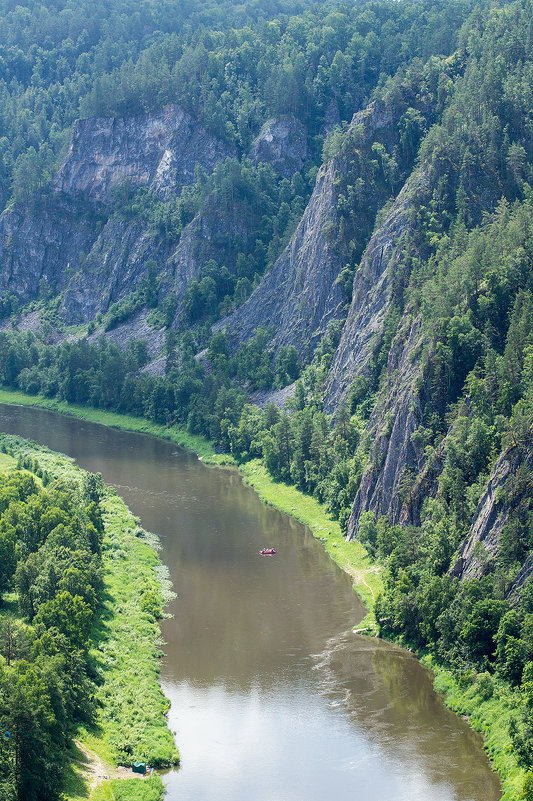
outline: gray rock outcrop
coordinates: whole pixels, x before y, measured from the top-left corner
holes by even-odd
[[[372,236],[354,278],[352,301],[339,344],[329,373],[326,391],[326,407],[331,410],[337,408],[346,397],[349,387],[355,376],[366,372],[375,345],[382,332],[387,313],[390,306],[392,282],[395,270],[404,256],[404,249],[413,232],[410,217],[414,203],[426,196],[432,183],[427,173],[420,171],[412,174],[402,189],[383,223]]]
[[[358,523],[362,513],[371,510],[378,516],[385,515],[392,524],[400,521],[404,505],[404,489],[409,478],[420,470],[423,464],[423,454],[412,441],[412,435],[420,424],[420,405],[416,389],[420,368],[419,354],[422,337],[422,326],[420,317],[413,320],[406,317],[389,355],[387,367],[387,379],[380,399],[369,422],[369,429],[373,443],[369,460],[362,477],[352,508],[347,529],[348,540],[357,537]]]
[[[464,580],[480,577],[485,571],[498,550],[502,533],[513,512],[520,514],[521,505],[526,512],[529,508],[531,486],[528,483],[513,493],[513,497],[503,498],[504,490],[509,489],[508,484],[522,469],[533,470],[533,441],[529,440],[524,446],[514,446],[503,452],[496,462],[485,489],[478,503],[468,535],[460,546],[458,558],[450,572]],[[516,591],[531,573],[524,569],[520,581],[515,581],[512,591]]]
[[[221,323],[240,341],[248,339],[257,327],[275,324],[277,330],[271,345],[276,349],[284,345],[293,345],[304,360],[310,358],[332,320],[343,319],[346,313],[346,302],[342,288],[337,280],[340,272],[348,260],[348,236],[346,231],[342,232],[337,205],[339,190],[347,169],[347,154],[332,157],[330,162],[319,170],[312,195],[302,218],[286,249],[243,306]],[[357,129],[359,146],[370,148],[375,134],[391,126],[392,114],[381,104],[371,104],[368,108],[355,114],[346,135],[349,143],[352,131]],[[369,235],[374,218],[365,211],[355,216],[361,227],[360,236]]]
[[[346,258],[333,238],[337,223],[335,175],[335,163],[331,163],[319,171],[312,196],[301,220],[288,246],[244,305],[223,322],[239,341],[246,341],[258,326],[265,326],[275,323],[276,331],[272,344],[275,349],[283,345],[294,345],[302,356],[308,357],[325,332],[328,322],[343,315],[343,301],[341,288],[335,281]]]
[[[232,149],[209,133],[178,106],[170,105],[159,112],[122,119],[79,120],[74,124],[70,145],[64,162],[45,195],[28,204],[15,204],[0,215],[0,297],[11,291],[24,303],[35,298],[44,287],[53,294],[64,292],[61,309],[65,320],[70,323],[86,322],[136,289],[146,274],[146,262],[153,258],[163,271],[173,249],[159,234],[141,221],[109,217],[109,207],[115,187],[128,180],[132,188],[147,187],[159,198],[176,196],[184,185],[194,182],[197,164],[209,173],[220,160],[235,154]]]
[[[177,297],[177,307],[173,327],[179,329],[188,324],[183,303],[184,295],[190,280],[199,276],[203,267],[212,259],[218,264],[232,265],[237,257],[237,248],[230,243],[238,243],[244,252],[252,247],[252,238],[259,222],[257,215],[242,203],[238,201],[224,202],[214,194],[207,199],[202,210],[183,230],[178,245],[169,256],[161,290],[163,294],[172,293]]]
[[[152,231],[141,224],[116,218],[111,218],[94,241],[81,269],[68,281],[61,307],[64,319],[70,323],[78,323],[90,321],[100,312],[106,312],[111,303],[118,301],[137,289],[146,274],[146,263],[152,259],[163,265],[171,253],[171,248]]]
[[[289,179],[296,172],[300,171],[310,156],[307,141],[307,135],[305,127],[292,115],[284,115],[284,116],[268,120],[262,128],[259,135],[253,142],[250,153],[250,158],[253,164],[265,163],[271,165],[274,170]]]
[[[100,221],[81,216],[76,204],[66,199],[46,199],[36,204],[17,204],[4,211],[0,218],[0,297],[10,292],[16,295],[21,303],[26,303],[44,289],[53,294],[63,291],[73,273],[78,271],[90,249],[101,225]]]
[[[178,105],[170,104],[158,112],[123,118],[104,118],[77,120],[74,124],[69,148],[62,166],[52,183],[52,190],[76,197],[81,196],[93,202],[107,204],[111,202],[114,187],[128,180],[132,188],[149,187],[158,197],[165,198],[179,193],[181,187],[195,182],[195,169],[198,164],[207,172],[211,172],[219,161],[236,154],[234,150],[208,132]]]

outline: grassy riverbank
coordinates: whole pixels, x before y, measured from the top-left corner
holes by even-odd
[[[239,466],[239,469],[246,482],[252,485],[264,502],[296,518],[309,527],[314,536],[322,541],[331,558],[352,577],[355,589],[369,611],[365,620],[360,623],[360,627],[375,630],[374,620],[371,614],[373,603],[381,588],[381,580],[378,566],[371,561],[365,549],[357,541],[347,542],[341,532],[338,521],[333,520],[322,505],[313,498],[288,485],[274,481],[258,459]],[[206,464],[225,465],[236,465],[232,455],[216,453],[211,443],[203,437],[192,435],[177,426],[167,427],[149,422],[143,418],[109,412],[37,396],[31,396],[21,392],[0,389],[0,403],[15,404],[49,409],[82,419],[116,428],[154,435],[172,441],[185,448],[194,451]]]
[[[472,727],[483,735],[484,745],[493,765],[501,780],[503,793],[501,801],[530,801],[531,795],[524,795],[523,788],[526,771],[520,767],[513,751],[509,730],[509,725],[520,704],[517,691],[512,690],[509,685],[486,673],[464,676],[459,680],[430,657],[423,657],[421,661],[432,670],[435,676],[434,684],[435,690],[443,695],[447,706],[459,715],[466,717]]]
[[[379,566],[372,562],[364,548],[357,542],[346,542],[341,532],[338,522],[331,519],[324,507],[311,497],[300,492],[294,487],[273,481],[260,461],[255,459],[239,467],[245,481],[253,486],[263,501],[296,518],[309,527],[315,537],[321,540],[332,559],[353,578],[355,588],[369,610],[368,614],[358,627],[374,630],[373,603],[382,587]],[[503,801],[519,801],[524,775],[510,750],[508,731],[508,723],[514,705],[512,695],[503,685],[498,684],[489,699],[480,698],[475,682],[463,685],[449,672],[435,663],[424,660],[434,672],[436,690],[443,694],[447,704],[459,714],[468,716],[472,725],[484,735],[486,748],[502,779],[504,790]],[[193,437],[176,427],[167,428],[153,424],[141,418],[116,414],[8,391],[0,390],[0,402],[37,406],[54,410],[113,427],[161,436],[198,453],[206,464],[232,464],[235,460],[224,454],[216,454],[210,443],[201,437]],[[91,801],[107,801],[112,795],[97,795]],[[67,801],[78,801],[78,797],[71,796]]]
[[[19,391],[0,389],[0,403],[30,406],[56,411],[66,415],[116,428],[153,435],[174,442],[179,445],[198,454],[206,463],[215,464],[235,464],[234,459],[228,454],[218,454],[210,442],[203,437],[192,434],[177,426],[164,426],[149,421],[144,418],[130,415],[120,414],[70,403],[37,395],[29,395]]]
[[[141,759],[156,767],[164,767],[176,763],[179,757],[166,720],[168,703],[158,683],[159,630],[156,619],[161,616],[168,588],[157,553],[157,540],[140,529],[137,521],[113,489],[105,488],[100,504],[104,526],[102,552],[103,586],[101,607],[91,634],[89,657],[92,675],[97,676],[95,699],[95,722],[90,728],[81,728],[64,774],[64,801],[100,801],[107,798],[123,801],[159,801],[163,794],[163,784],[157,775],[151,780],[122,780],[122,776],[131,776],[131,771],[116,766]],[[0,443],[8,452],[0,454],[0,473],[14,470],[20,460],[28,457],[49,480],[59,479],[74,493],[78,492],[86,474],[68,458],[16,437],[0,434]],[[2,606],[0,613],[16,609],[16,597],[13,602]]]

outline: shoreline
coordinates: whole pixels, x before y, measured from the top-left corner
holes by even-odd
[[[175,425],[168,426],[152,423],[142,418],[78,405],[0,388],[0,403],[34,407],[56,412],[87,421],[123,430],[146,434],[171,441],[183,448],[196,454],[204,464],[237,469],[244,482],[253,487],[263,502],[297,519],[309,528],[315,538],[321,540],[328,554],[352,579],[354,588],[367,610],[367,616],[356,625],[377,633],[377,627],[372,616],[373,602],[381,590],[380,566],[371,560],[365,548],[357,541],[346,542],[338,522],[330,517],[323,506],[311,496],[304,494],[293,486],[276,482],[270,477],[258,458],[239,465],[230,454],[217,453],[209,441],[198,435],[192,435]]]
[[[314,537],[322,542],[327,553],[352,579],[354,588],[367,610],[367,614],[357,625],[357,632],[377,636],[378,628],[373,617],[373,602],[382,588],[381,567],[371,560],[363,546],[355,540],[347,542],[341,532],[339,523],[331,518],[319,502],[290,485],[276,482],[270,477],[259,459],[238,465],[231,455],[217,453],[209,441],[199,436],[189,434],[176,426],[169,427],[152,423],[142,418],[105,411],[0,388],[0,403],[37,407],[120,429],[143,433],[171,441],[187,450],[194,452],[206,465],[227,466],[238,470],[244,482],[253,487],[263,502],[297,519],[309,528]],[[518,801],[525,773],[509,752],[510,737],[501,737],[501,719],[509,717],[512,701],[504,690],[495,692],[495,698],[480,702],[471,687],[462,687],[452,673],[432,659],[415,652],[416,656],[433,672],[435,691],[442,697],[445,704],[457,714],[468,719],[471,726],[482,735],[485,749],[494,771],[499,775],[502,787],[501,801]],[[408,644],[399,641],[399,645],[408,649]]]
[[[179,754],[166,717],[170,703],[164,695],[159,682],[160,631],[158,620],[171,593],[158,555],[159,543],[156,536],[144,531],[136,518],[113,488],[106,485],[100,503],[104,528],[104,537],[102,549],[103,586],[98,615],[90,635],[89,662],[104,681],[94,686],[98,712],[90,726],[80,725],[73,737],[64,768],[62,797],[67,801],[106,801],[113,798],[115,789],[125,799],[134,798],[138,801],[162,797],[163,785],[158,774],[142,783],[143,791],[127,766],[128,759],[140,759],[158,767],[171,767],[179,763]],[[7,473],[17,469],[17,456],[28,455],[53,479],[66,480],[77,490],[87,473],[69,457],[20,436],[0,433],[0,440],[13,454],[0,454],[0,470]],[[143,598],[147,588],[150,592],[150,605]],[[131,747],[132,756],[128,758],[124,751]]]

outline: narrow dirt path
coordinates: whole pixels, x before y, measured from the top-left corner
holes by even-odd
[[[123,766],[111,766],[103,762],[96,752],[89,748],[78,740],[75,740],[74,743],[85,759],[74,760],[84,776],[90,787],[90,794],[100,784],[105,781],[112,779],[137,778],[142,779],[142,775],[133,773],[130,769]]]

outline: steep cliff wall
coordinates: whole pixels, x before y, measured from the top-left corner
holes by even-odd
[[[124,297],[138,288],[139,284],[146,275],[146,263],[152,259],[163,265],[170,254],[171,248],[156,233],[138,223],[112,217],[105,225],[94,242],[81,268],[68,282],[61,306],[65,320],[70,323],[88,322],[95,317],[98,312],[106,312],[110,304]]]
[[[503,531],[513,517],[518,525],[529,526],[529,516],[531,507],[533,486],[530,476],[533,466],[533,440],[530,436],[526,442],[511,447],[503,452],[495,464],[486,487],[478,503],[468,535],[460,546],[458,558],[450,573],[463,579],[479,578],[490,566],[492,560],[499,550]],[[520,577],[516,577],[510,592],[516,592],[531,573],[531,565],[525,562]]]
[[[343,315],[342,291],[335,281],[344,262],[343,253],[333,239],[337,221],[335,180],[336,174],[334,162],[319,171],[313,194],[289,245],[245,304],[223,323],[241,341],[247,340],[258,326],[276,324],[276,332],[273,343],[274,347],[291,344],[295,346],[302,355],[309,355],[324,333],[328,322]]]
[[[191,279],[199,277],[203,268],[212,259],[219,265],[224,265],[233,271],[239,250],[246,252],[252,249],[256,230],[260,222],[259,217],[249,205],[237,200],[224,200],[213,193],[205,202],[202,210],[183,230],[178,245],[169,256],[161,284],[161,295],[173,293],[178,301],[173,327],[179,330],[187,326],[188,322],[183,302],[186,289]]]
[[[164,198],[178,194],[182,186],[195,182],[195,166],[200,165],[209,174],[219,161],[235,154],[233,149],[210,134],[179,106],[173,104],[165,107],[159,112],[123,118],[107,118],[79,120],[74,124],[69,148],[62,166],[52,183],[53,190],[72,196],[82,196],[93,202],[111,203],[113,187],[127,180],[133,188],[150,187],[157,196]]]
[[[397,523],[405,512],[405,489],[407,481],[420,470],[424,463],[422,451],[416,447],[411,438],[420,423],[420,406],[417,390],[417,384],[420,372],[420,355],[422,339],[422,326],[420,317],[413,319],[406,315],[389,354],[386,378],[383,389],[368,426],[372,441],[370,456],[354,501],[348,523],[347,534],[349,539],[357,536],[359,518],[364,511],[372,510],[377,516],[386,515],[390,522]]]
[[[366,372],[374,349],[382,333],[387,313],[390,307],[392,286],[395,271],[404,256],[404,250],[415,233],[411,219],[413,208],[429,193],[432,183],[429,173],[419,170],[411,175],[399,194],[385,219],[372,236],[355,275],[350,309],[342,333],[341,339],[330,370],[326,390],[326,407],[334,411],[346,397],[349,387],[355,376]]]
[[[300,171],[310,156],[307,144],[307,134],[304,126],[292,115],[286,115],[267,121],[254,141],[250,153],[250,158],[253,164],[265,163],[270,164],[274,170],[289,179],[295,172]]]
[[[384,382],[368,425],[373,447],[354,501],[348,525],[348,538],[357,536],[358,521],[363,512],[370,510],[377,515],[386,515],[391,523],[408,522],[411,512],[405,502],[405,487],[409,477],[423,468],[423,455],[410,440],[421,421],[417,384],[420,376],[423,335],[420,316],[413,319],[407,309],[397,324],[397,330],[388,357]],[[345,401],[354,376],[365,375],[370,378],[372,362],[382,343],[388,316],[392,312],[393,290],[396,272],[404,262],[410,250],[416,252],[416,218],[412,213],[432,192],[434,180],[431,171],[419,169],[410,176],[382,223],[373,234],[354,277],[352,301],[328,377],[326,392],[326,407],[333,412]]]
[[[371,104],[368,108],[355,114],[346,135],[346,151],[335,156],[319,170],[312,196],[301,220],[288,246],[267,275],[245,304],[223,323],[239,341],[245,341],[257,326],[276,325],[273,348],[293,344],[304,359],[308,359],[323,336],[330,321],[343,318],[346,312],[346,300],[342,287],[337,279],[349,259],[348,249],[351,232],[342,224],[338,209],[338,201],[350,160],[355,151],[369,149],[377,132],[389,128],[392,121],[391,113],[382,104]],[[375,208],[355,210],[353,214],[358,237],[365,241],[371,230],[376,209],[385,198],[377,192],[371,201]],[[357,145],[351,142],[351,136],[357,130]]]
[[[127,179],[133,188],[145,186],[162,198],[176,196],[184,185],[193,182],[197,164],[209,173],[218,161],[234,154],[232,149],[208,133],[178,106],[170,105],[160,112],[121,119],[103,119],[81,120],[75,123],[68,152],[62,166],[45,195],[30,204],[17,204],[5,211],[0,218],[0,297],[11,290],[24,303],[37,296],[41,287],[46,286],[54,293],[66,291],[61,306],[66,322],[73,323],[90,321],[99,311],[105,312],[110,304],[134,291],[146,274],[146,262],[154,258],[162,270],[173,249],[157,233],[136,220],[130,221],[115,217],[108,218],[113,189]]]
[[[0,297],[10,292],[16,295],[21,303],[31,300],[44,288],[54,294],[63,291],[70,278],[81,266],[101,226],[101,221],[84,213],[75,203],[66,198],[46,198],[35,204],[17,204],[7,209],[0,217]]]

